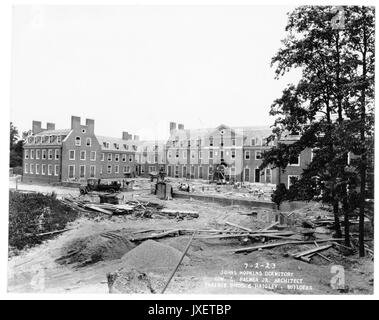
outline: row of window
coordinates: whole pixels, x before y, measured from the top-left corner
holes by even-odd
[[[214,156],[218,156],[218,151],[214,150],[209,150],[208,153],[209,159],[213,159]],[[236,152],[235,150],[231,150],[229,154],[229,151],[226,151],[226,156],[230,156],[233,160],[236,156]],[[199,159],[203,159],[203,151],[199,151],[198,153],[198,157]],[[182,151],[182,156],[185,160],[187,157],[187,151],[185,150],[186,151]],[[167,154],[167,156],[170,160],[172,157],[172,151],[168,151]],[[196,152],[192,151],[190,153],[191,158],[193,159],[195,158]],[[223,159],[225,154],[225,151],[220,151],[220,158]],[[180,153],[178,149],[175,153],[175,158],[179,158],[180,154]]]
[[[133,155],[130,155],[122,154],[121,157],[122,162],[126,162],[127,160],[128,159],[130,163],[131,162],[133,161]],[[113,155],[112,153],[108,153],[107,156],[107,161],[113,161]],[[114,161],[119,162],[120,160],[120,154],[115,154],[114,157]],[[105,153],[101,153],[101,161],[105,161]]]
[[[113,173],[118,174],[120,173],[120,169],[119,165],[115,165],[113,166],[111,165],[107,165],[106,169],[106,173],[111,175],[113,170]],[[123,173],[131,173],[130,166],[123,166]],[[100,168],[100,174],[104,173],[103,172],[102,169],[102,165]]]
[[[76,136],[75,139],[75,146],[80,146],[82,145],[82,141],[80,140],[82,140],[80,136]],[[86,140],[85,144],[87,147],[91,147],[92,143],[92,139],[89,137],[87,137]]]
[[[209,150],[208,153],[209,159],[213,159],[215,157],[213,156],[218,156],[218,151],[213,150]],[[262,159],[262,152],[260,151],[255,151],[255,160],[259,160]],[[245,152],[245,160],[250,160],[251,151],[247,150]],[[231,149],[230,154],[230,158],[234,159],[236,156],[236,151]],[[182,156],[185,160],[187,157],[187,151],[182,151]],[[198,158],[201,159],[203,158],[203,151],[199,151],[198,154]],[[224,159],[225,152],[224,151],[220,151],[220,159]],[[172,152],[168,151],[167,156],[170,160],[172,157]],[[179,158],[180,154],[178,150],[175,153],[175,158]],[[190,154],[191,158],[195,158],[195,152],[191,152]],[[226,156],[229,156],[229,151],[226,151]]]
[[[26,160],[31,159],[43,159],[54,160],[52,159],[59,160],[60,158],[60,149],[25,149],[24,156],[24,157]]]
[[[250,146],[272,146],[274,145],[274,141],[272,141],[268,142],[267,139],[261,138],[256,137],[251,139],[250,142]],[[172,140],[172,146],[175,147],[179,146],[182,147],[186,146],[190,147],[195,145],[195,140],[180,140],[179,137],[176,137],[175,140]],[[208,140],[208,145],[210,146],[214,146],[215,142],[214,144],[215,139],[213,137],[209,137]],[[231,141],[230,145],[235,146],[236,146],[236,139],[234,138],[226,138],[226,139]],[[199,140],[196,140],[196,146],[199,147],[201,146],[201,139],[197,139]],[[220,146],[224,146],[224,139],[222,135],[220,141]]]
[[[198,177],[202,179],[203,173],[203,167],[199,166],[195,167],[196,166],[192,165],[190,167],[190,173],[191,175],[195,175],[196,167],[198,171]],[[175,176],[179,175],[179,166],[177,165],[169,165],[167,171],[168,169],[168,176],[172,176],[174,172]],[[235,175],[236,169],[233,165],[232,167],[228,168],[226,168],[226,174],[229,175]],[[187,174],[187,166],[182,166],[182,176],[186,176]],[[209,175],[213,174],[213,167],[211,164],[208,168],[208,173]],[[149,169],[150,171],[150,166]],[[156,167],[151,167],[154,168]]]
[[[111,144],[108,142],[103,142],[103,147],[107,149],[109,149]],[[113,143],[114,148],[118,150],[120,150],[120,144],[118,143]],[[127,151],[129,150],[129,145],[127,144],[123,144],[123,149]],[[131,145],[133,151],[136,151],[137,149],[137,145]]]
[[[29,164],[25,163],[24,168],[24,173],[27,174],[33,174],[40,175],[38,174],[45,175],[53,175],[53,165],[49,164],[48,165],[44,164],[40,165],[41,164]],[[59,175],[60,166],[58,165],[54,165],[54,175],[57,176]],[[47,172],[46,170],[47,167]]]
[[[69,165],[68,168],[68,178],[71,179],[75,178],[75,165]],[[80,165],[79,168],[79,177],[81,178],[85,178],[86,176],[86,166],[84,165]],[[89,176],[92,178],[94,178],[96,174],[96,167],[95,165],[91,165],[90,167],[90,171]]]
[[[32,136],[28,138],[28,143],[30,144],[34,144],[55,143],[60,144],[62,140],[62,137],[58,135],[44,135],[42,136]]]
[[[79,155],[80,155],[79,158],[80,160],[85,161],[87,156],[87,151],[85,150],[80,150]],[[76,151],[74,150],[69,150],[69,160],[76,160]],[[90,154],[90,160],[92,161],[96,161],[96,151],[91,151]]]

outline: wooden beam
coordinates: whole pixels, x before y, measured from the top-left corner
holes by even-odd
[[[287,245],[291,245],[296,244],[294,245],[303,244],[311,244],[314,242],[312,241],[287,241],[283,242],[279,242],[262,245],[258,246],[243,248],[235,250],[229,250],[235,253],[250,252],[260,249],[272,248],[278,246]],[[328,239],[318,240],[318,242],[340,241],[341,241],[345,240],[342,238],[332,238]]]
[[[330,248],[331,246],[332,248],[332,244],[331,244],[323,246],[319,247],[318,247],[311,249],[309,249],[305,251],[291,255],[295,258],[300,258],[300,257],[312,255],[320,251],[322,251]]]

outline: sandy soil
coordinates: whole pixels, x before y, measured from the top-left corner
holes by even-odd
[[[334,275],[332,265],[342,265],[348,290],[343,290],[347,293],[370,294],[373,290],[373,262],[368,258],[360,260],[355,257],[342,258],[334,256],[332,264],[318,257],[314,257],[311,264],[294,259],[287,254],[295,247],[280,247],[269,250],[256,251],[249,254],[233,254],[230,249],[240,248],[244,245],[239,240],[195,239],[192,244],[188,253],[189,263],[180,267],[165,293],[202,293],[217,294],[231,293],[254,294],[259,293],[338,294],[344,291],[330,287]],[[192,200],[178,199],[167,201],[161,201],[147,191],[125,192],[125,198],[144,200],[163,204],[169,209],[194,210],[199,212],[199,218],[190,220],[162,219],[143,219],[130,216],[117,216],[94,219],[81,218],[70,225],[73,229],[45,242],[41,245],[24,251],[20,254],[9,258],[8,279],[8,292],[76,293],[108,293],[106,274],[117,270],[123,267],[122,260],[103,261],[81,268],[74,268],[69,265],[59,265],[54,261],[61,256],[63,246],[73,239],[98,233],[126,228],[133,232],[149,229],[197,228],[201,229],[214,227],[226,220],[254,229],[262,228],[268,224],[253,217],[241,214],[251,212],[250,208],[238,206],[227,207],[213,203],[208,203]],[[161,243],[171,245],[182,252],[191,236],[181,236],[161,239]],[[59,195],[70,194],[74,195],[77,190],[54,187],[54,191]],[[48,186],[40,186],[22,185],[22,187],[43,192],[51,192]],[[288,279],[299,279],[297,288],[287,286]],[[290,274],[282,276],[272,275],[273,272],[286,272]],[[282,282],[273,287],[272,282],[279,278]],[[163,276],[162,281],[166,280]]]

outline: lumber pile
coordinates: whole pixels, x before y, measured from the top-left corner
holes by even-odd
[[[98,203],[71,197],[72,198],[66,197],[61,200],[62,202],[78,211],[88,213],[95,212],[109,216],[116,215],[132,215],[139,218],[157,218],[162,217],[172,219],[191,219],[198,218],[199,216],[198,212],[194,211],[170,209],[166,209],[161,205],[157,203],[139,201],[137,200],[128,201],[124,204],[102,203]]]

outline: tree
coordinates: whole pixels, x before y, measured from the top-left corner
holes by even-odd
[[[19,134],[18,129],[14,126],[12,122],[10,122],[10,167],[17,167],[22,166],[22,162],[23,144],[23,139],[19,140]]]
[[[287,190],[284,183],[279,183],[281,184],[278,184],[275,190],[272,194],[271,197],[273,202],[277,205],[277,208],[279,211],[281,203],[286,199]]]
[[[275,100],[271,108],[270,114],[276,117],[273,132],[280,142],[283,136],[295,131],[301,132],[301,137],[293,143],[281,142],[276,148],[264,153],[262,167],[272,165],[284,169],[292,158],[297,157],[304,148],[311,148],[315,151],[312,161],[304,171],[300,179],[287,194],[287,199],[302,197],[308,199],[319,199],[332,205],[335,219],[336,236],[341,237],[339,217],[342,209],[344,216],[345,244],[350,246],[349,229],[349,217],[356,195],[352,190],[357,180],[357,170],[349,170],[348,156],[351,151],[356,154],[358,146],[358,154],[366,154],[362,150],[367,145],[362,138],[362,130],[366,135],[371,127],[367,119],[367,109],[363,96],[362,82],[364,78],[364,44],[364,25],[370,25],[371,35],[374,26],[372,9],[365,7],[346,7],[348,18],[344,19],[347,25],[342,28],[335,28],[336,10],[332,7],[303,6],[296,9],[290,14],[286,28],[287,36],[283,42],[283,46],[272,59],[272,65],[276,67],[277,78],[295,68],[302,68],[302,77],[298,84],[292,84],[287,87],[280,98]],[[364,173],[364,156],[361,156],[361,190],[365,190]],[[362,61],[358,60],[357,49],[352,47],[354,42],[360,42]],[[357,101],[360,101],[360,120],[357,121],[356,110]],[[371,10],[371,20],[367,18],[367,10]],[[361,105],[365,105],[365,112]],[[363,237],[363,228],[360,233]]]

